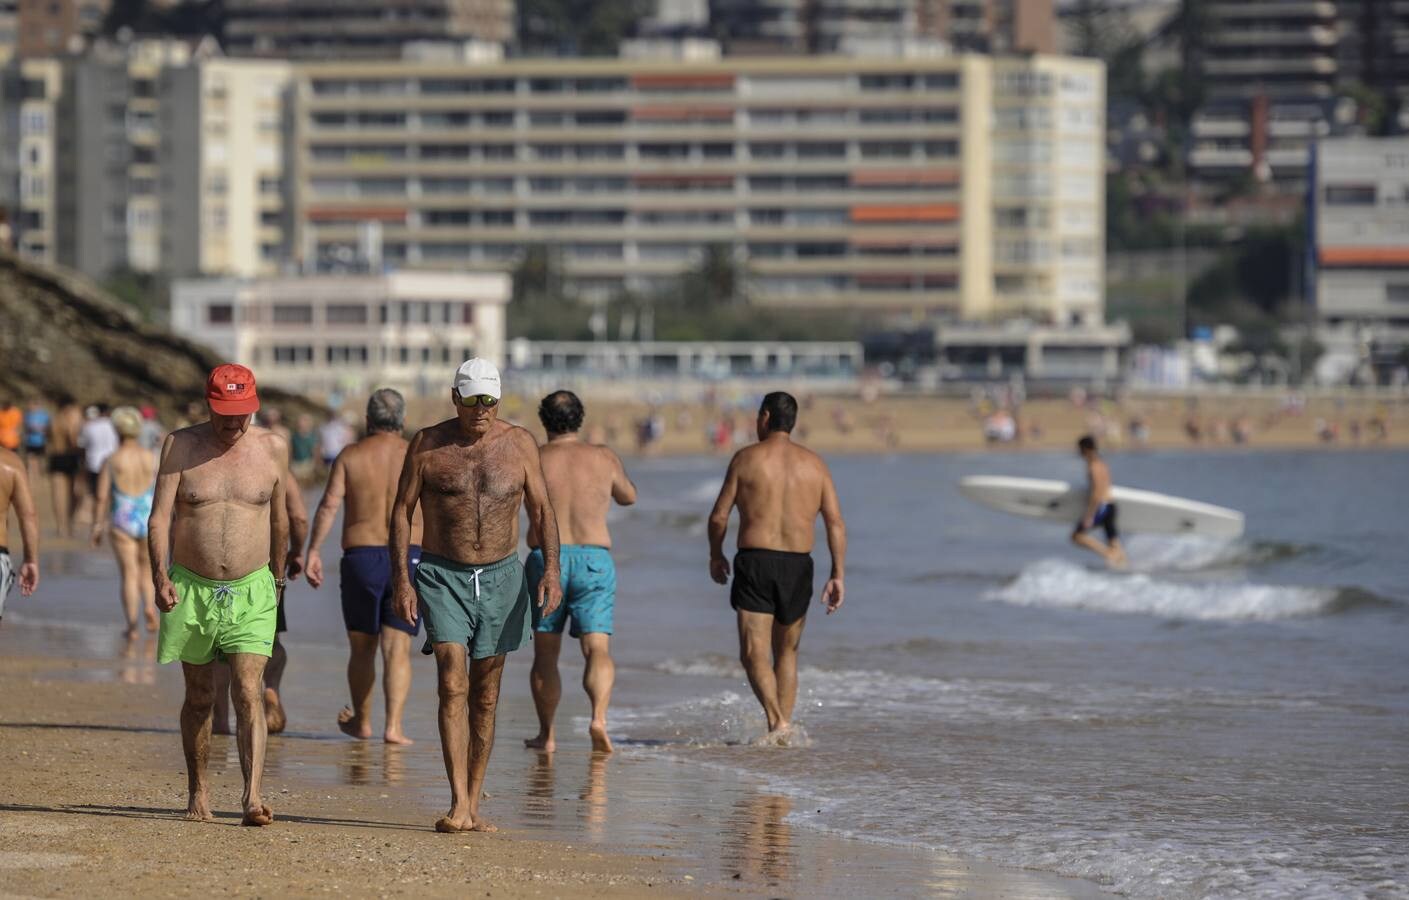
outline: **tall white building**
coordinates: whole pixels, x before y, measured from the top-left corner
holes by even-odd
[[[161,81],[163,268],[174,275],[228,275],[246,278],[277,273],[286,251],[284,95],[292,78],[292,66],[286,62],[217,58],[196,59],[186,65],[166,68]]]

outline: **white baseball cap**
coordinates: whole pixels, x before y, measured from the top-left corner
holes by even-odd
[[[497,399],[501,399],[501,385],[499,371],[493,364],[483,358],[473,358],[461,364],[456,373],[454,380],[454,388],[462,398],[480,395],[487,395]]]

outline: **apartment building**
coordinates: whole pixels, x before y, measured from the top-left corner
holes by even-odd
[[[112,0],[17,0],[15,12],[18,56],[23,59],[53,57],[73,52],[100,33]]]
[[[285,94],[292,80],[292,66],[287,62],[214,57],[195,59],[184,65],[166,67],[161,78],[162,247],[163,269],[176,276],[227,275],[246,278],[277,274],[287,253],[285,187]]]
[[[55,261],[99,279],[118,269],[151,272],[161,269],[160,171],[158,166],[160,102],[157,85],[164,67],[188,63],[194,48],[181,40],[142,40],[123,43],[97,43],[84,56],[62,59],[64,82],[53,146],[57,161],[58,202]]]
[[[1363,378],[1378,370],[1381,376],[1404,365],[1409,342],[1409,138],[1326,140],[1317,145],[1311,169],[1315,304],[1321,339],[1333,366],[1338,356],[1344,369],[1361,370]]]
[[[1207,85],[1207,102],[1194,121],[1190,164],[1200,177],[1218,180],[1250,176],[1299,192],[1309,166],[1311,144],[1336,133],[1354,132],[1363,125],[1340,99],[1349,90],[1369,89],[1387,100],[1397,99],[1402,111],[1400,127],[1409,126],[1409,4],[1390,0],[1212,0],[1202,6],[1207,20],[1202,68]]]
[[[1050,53],[1056,50],[1057,29],[1053,0],[710,0],[710,22],[713,33],[723,42],[730,54],[773,55],[784,53],[835,53],[852,45],[886,41],[937,40],[961,52],[1005,52]]]
[[[607,298],[623,290],[649,294],[669,285],[711,245],[726,245],[746,271],[749,296],[758,303],[906,312],[977,321],[1019,315],[1054,324],[1102,320],[1103,145],[1104,73],[1099,62],[1055,57],[997,58],[977,55],[906,60],[841,57],[741,58],[665,65],[640,60],[520,60],[478,65],[420,63],[312,64],[299,68],[294,89],[294,253],[307,268],[358,255],[363,223],[380,222],[384,260],[397,268],[505,269],[531,244],[559,247],[571,283],[583,296]]]
[[[56,139],[61,101],[65,86],[63,66],[56,60],[25,60],[14,63],[2,73],[5,100],[0,134],[4,139],[0,149],[0,183],[3,187],[3,200],[13,248],[24,257],[46,263],[56,262],[58,223],[58,200],[61,194]]]
[[[478,41],[503,44],[514,40],[516,7],[513,0],[225,0],[225,47],[231,55],[286,59],[359,59],[400,57],[404,44],[421,41]]]
[[[251,366],[262,383],[320,397],[360,395],[379,387],[393,387],[410,396],[447,396],[454,371],[463,360],[479,355],[503,366],[505,358],[505,307],[512,291],[509,276],[499,273],[420,272],[376,275],[180,280],[173,285],[171,307],[173,331],[214,348],[223,358]]]

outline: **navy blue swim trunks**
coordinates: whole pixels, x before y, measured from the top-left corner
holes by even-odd
[[[395,615],[393,605],[394,595],[389,548],[383,545],[354,547],[344,550],[340,566],[341,603],[346,630],[374,635],[379,634],[383,626],[392,627],[415,636],[420,630],[419,617],[409,623]],[[410,575],[413,585],[421,555],[421,547],[413,545],[409,549]]]

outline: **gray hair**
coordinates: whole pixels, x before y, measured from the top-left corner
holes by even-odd
[[[369,430],[400,433],[404,430],[405,414],[405,400],[398,391],[388,388],[383,388],[372,393],[367,404],[367,417]]]

